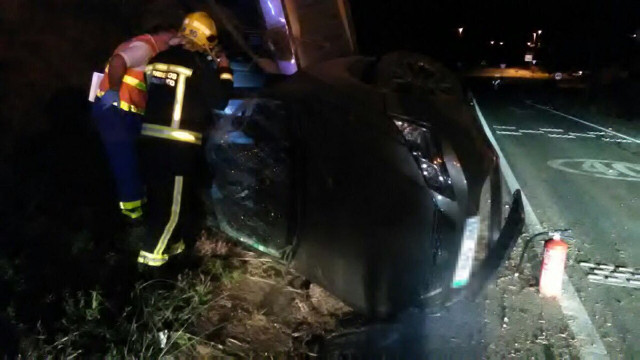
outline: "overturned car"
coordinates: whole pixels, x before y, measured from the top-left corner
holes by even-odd
[[[524,220],[522,201],[519,192],[510,195],[502,181],[498,158],[453,75],[426,57],[410,53],[393,53],[379,58],[352,56],[326,61],[299,71],[287,80],[235,99],[210,135],[206,152],[216,176],[211,192],[220,228],[237,240],[288,263],[302,275],[323,287],[357,311],[376,317],[387,317],[409,308],[438,309],[464,296],[477,296],[506,257],[522,231]]]

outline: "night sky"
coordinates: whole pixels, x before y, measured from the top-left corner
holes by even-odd
[[[638,43],[629,36],[640,28],[640,0],[584,0],[580,1],[544,0],[429,1],[421,0],[384,1],[360,0],[351,0],[352,10],[361,51],[370,54],[377,54],[396,49],[407,49],[426,53],[448,63],[463,59],[468,63],[479,63],[482,59],[498,57],[507,62],[522,61],[527,42],[532,40],[532,32],[539,29],[543,31],[540,39],[542,44],[538,57],[542,62],[551,67],[600,66],[617,62],[627,66],[633,61],[637,62]],[[489,40],[502,41],[506,44],[500,52],[489,47]],[[462,40],[458,36],[457,27],[464,27]]]

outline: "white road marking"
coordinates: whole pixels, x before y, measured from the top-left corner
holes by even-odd
[[[610,285],[632,288],[640,288],[640,280],[635,279],[640,277],[640,275],[631,274],[627,272],[623,271],[618,272],[614,272],[603,270],[594,270],[587,272],[587,277],[591,282]]]
[[[599,177],[603,178],[633,181],[640,181],[640,164],[631,163],[607,160],[589,159],[555,159],[547,162],[548,165],[556,169],[572,173]]]
[[[500,126],[496,125],[492,127],[495,129],[516,130],[514,131],[510,131],[496,130],[495,133],[501,135],[510,135],[519,136],[525,134],[547,134],[548,137],[557,138],[574,139],[578,137],[596,138],[596,135],[606,135],[606,132],[594,132],[580,133],[570,132],[567,134],[556,134],[565,130],[553,128],[540,128],[540,130],[518,129],[517,127],[509,126]],[[628,143],[632,143],[633,141],[624,139],[610,138],[601,138],[601,140],[607,142]]]
[[[559,301],[563,312],[567,318],[568,323],[576,339],[577,346],[579,350],[582,359],[609,359],[609,357],[603,343],[568,277],[565,272],[563,279],[563,295]],[[490,141],[494,147],[500,159],[500,166],[506,181],[511,191],[518,189],[522,190],[489,128],[487,123],[483,116],[475,99],[472,94],[473,103],[480,121]],[[522,197],[528,228],[534,233],[536,233],[544,231],[531,206],[523,191]]]
[[[595,138],[596,136],[596,135],[589,133],[578,133],[570,132],[569,134],[571,135],[585,137]]]
[[[509,135],[516,135],[520,136],[523,134],[519,132],[497,131],[496,131],[496,134]]]
[[[633,143],[633,141],[624,139],[620,139],[606,138],[602,138],[603,141],[610,142],[628,143]]]
[[[569,115],[562,113],[558,111],[541,106],[530,101],[529,104],[537,107],[554,113],[568,118],[598,129],[608,133],[613,134],[631,141],[636,143],[640,143],[640,140],[618,133],[597,125],[591,123]]]
[[[548,137],[559,138],[576,138],[576,137],[571,135],[555,134],[547,134]]]

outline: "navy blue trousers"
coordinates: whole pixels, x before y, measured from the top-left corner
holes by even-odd
[[[92,114],[106,151],[114,178],[118,196],[120,202],[130,202],[142,200],[145,196],[138,159],[138,152],[137,145],[139,140],[142,124],[142,115],[125,111],[114,106],[110,106],[105,109],[97,102],[93,104]]]

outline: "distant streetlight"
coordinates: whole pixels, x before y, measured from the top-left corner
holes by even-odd
[[[542,32],[542,30],[538,30],[537,33],[539,36]]]
[[[499,42],[500,47],[501,46],[504,45],[504,42]]]
[[[528,46],[532,46],[532,43],[531,42],[527,42],[527,44]]]
[[[490,43],[490,45],[494,45],[495,41],[491,40]]]
[[[461,28],[458,28],[459,36],[462,36],[462,33],[464,28],[463,27],[459,27]]]

